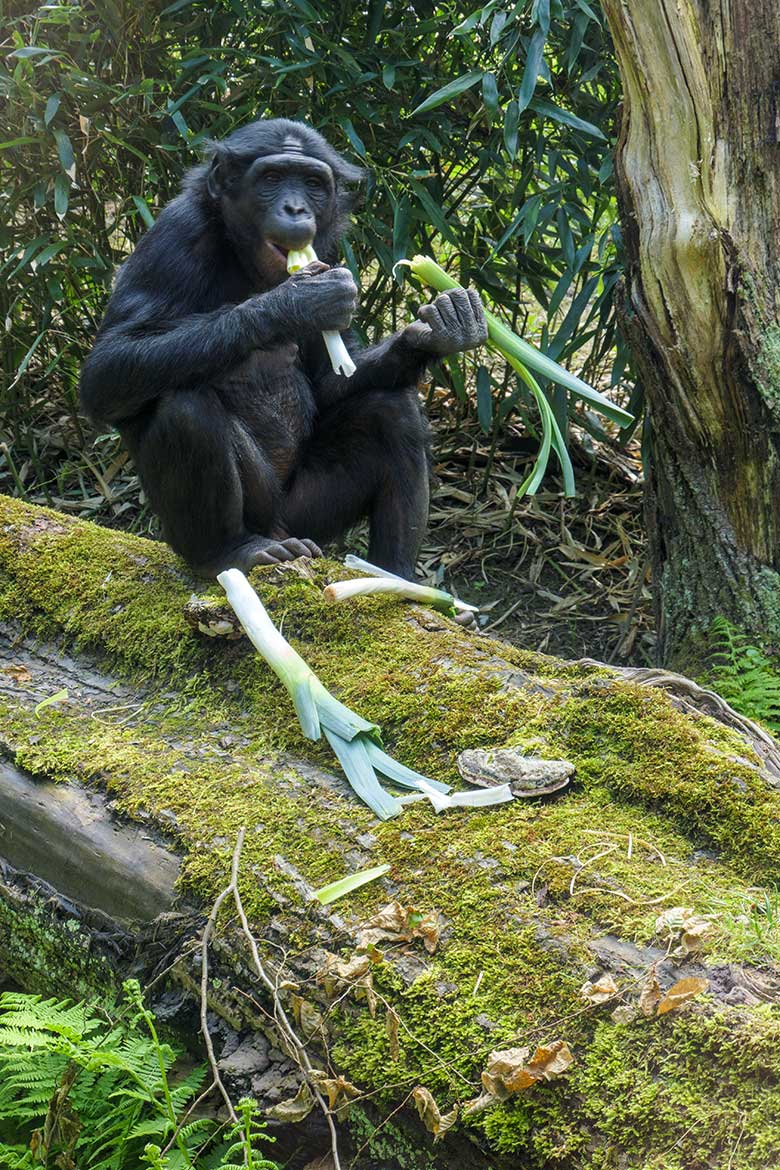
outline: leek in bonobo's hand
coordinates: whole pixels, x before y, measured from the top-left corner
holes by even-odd
[[[322,336],[330,358],[333,371],[348,377],[355,373],[356,367],[339,332],[335,330],[324,330]],[[313,247],[309,246],[302,250],[291,250],[287,257],[287,271],[292,275],[318,259]]]

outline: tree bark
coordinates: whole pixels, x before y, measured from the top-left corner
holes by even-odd
[[[663,663],[690,663],[713,617],[721,614],[756,639],[780,640],[780,138],[780,8],[775,0],[604,0],[626,93],[615,164],[627,258],[626,327],[650,410],[652,459],[648,472],[647,507],[657,612],[659,657]]]

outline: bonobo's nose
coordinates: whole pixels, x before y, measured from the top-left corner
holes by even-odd
[[[284,212],[292,218],[296,219],[302,216],[309,214],[308,208],[303,205],[295,204],[290,202],[286,202],[283,207]]]

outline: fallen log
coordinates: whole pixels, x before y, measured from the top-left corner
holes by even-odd
[[[348,574],[332,562],[293,562],[251,575],[269,613],[330,690],[380,728],[395,759],[457,786],[459,752],[509,747],[576,767],[569,785],[550,795],[489,808],[436,813],[420,803],[381,823],[355,799],[326,746],[303,739],[285,690],[236,630],[217,585],[206,589],[164,546],[0,498],[0,738],[5,764],[0,772],[0,971],[22,987],[81,996],[113,988],[129,973],[152,985],[157,1007],[197,1042],[200,938],[216,895],[227,885],[238,834],[245,829],[238,884],[261,959],[331,1100],[343,1149],[358,1167],[641,1167],[762,1169],[780,1159],[780,1043],[779,770],[773,741],[692,684],[650,674],[641,682],[593,663],[565,663],[476,635],[429,611],[376,596],[329,608],[321,588]],[[210,949],[208,1008],[222,1073],[274,1111],[285,1147],[323,1153],[329,1138],[315,1107],[299,1127],[301,1070],[275,1025],[273,999],[258,977],[243,933],[226,907]],[[324,908],[313,890],[347,873],[385,862],[389,874]]]

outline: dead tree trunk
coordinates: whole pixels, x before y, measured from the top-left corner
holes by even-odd
[[[647,495],[661,662],[678,664],[692,658],[713,617],[723,615],[754,638],[780,639],[780,150],[780,7],[775,0],[604,0],[626,93],[616,165],[628,264],[626,306],[627,330],[649,405],[652,427],[652,456]]]
[[[198,583],[165,547],[0,497],[0,752],[8,763],[0,768],[0,978],[49,995],[109,993],[126,974],[139,976],[168,1022],[173,1014],[197,1046],[202,924],[229,875],[236,838],[245,829],[238,882],[260,955],[334,1105],[343,1165],[359,1170],[596,1170],[626,1164],[677,1170],[761,1170],[780,1163],[780,1022],[763,1001],[780,1002],[780,933],[774,908],[780,869],[780,763],[775,745],[686,680],[660,672],[614,672],[593,663],[565,663],[475,635],[422,608],[369,597],[335,607],[323,601],[322,587],[345,571],[330,561],[292,562],[252,575],[270,614],[330,689],[381,729],[396,759],[459,786],[458,753],[501,746],[575,765],[574,780],[557,793],[484,809],[437,813],[420,803],[381,823],[354,797],[326,745],[303,739],[288,695],[244,638],[209,637],[225,629],[218,587],[192,602]],[[231,909],[224,906],[210,948],[206,992],[217,1056],[234,1093],[249,1092],[282,1128],[272,1156],[325,1154],[329,1137],[316,1107],[301,1124],[300,1068],[278,1031],[280,1017]],[[316,887],[382,862],[391,868],[381,879],[326,907],[313,897]]]

